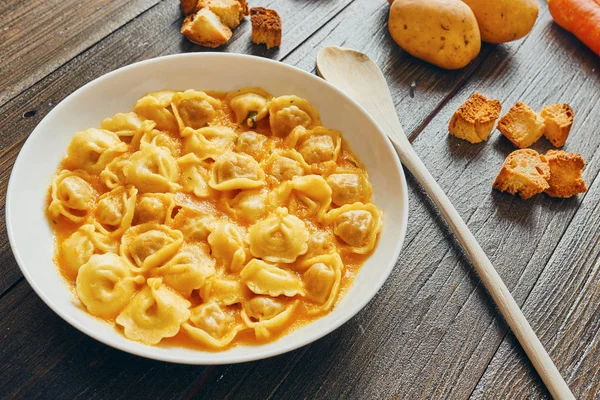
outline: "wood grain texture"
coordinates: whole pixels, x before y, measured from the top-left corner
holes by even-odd
[[[0,7],[0,69],[2,77],[2,84],[0,88],[0,106],[84,50],[148,9],[157,4],[159,0],[134,0],[130,1],[92,0],[77,1],[71,0],[6,0]]]
[[[4,196],[10,169],[26,136],[53,106],[83,84],[120,66],[159,55],[204,50],[185,41],[178,32],[181,19],[176,0],[163,1],[69,61],[0,108],[0,264],[0,330],[3,339],[0,360],[18,370],[0,378],[0,397],[113,397],[138,395],[155,398],[334,398],[468,398],[480,379],[507,331],[447,229],[409,175],[410,226],[399,263],[377,297],[355,319],[321,340],[285,355],[253,363],[210,368],[177,366],[138,358],[107,347],[76,331],[47,308],[23,281],[10,250],[4,228]],[[323,44],[351,46],[366,52],[381,66],[389,80],[399,115],[421,158],[450,197],[520,304],[527,298],[548,261],[554,266],[553,253],[558,243],[578,235],[567,229],[577,212],[581,204],[590,207],[594,200],[592,193],[569,200],[552,200],[542,195],[526,202],[490,190],[491,183],[505,156],[514,148],[496,132],[487,144],[473,145],[448,136],[446,126],[453,111],[475,90],[502,100],[506,111],[516,100],[523,100],[538,109],[544,103],[569,101],[576,111],[575,125],[566,150],[581,152],[588,163],[584,176],[590,183],[600,171],[600,160],[593,158],[599,146],[597,110],[599,98],[598,59],[572,37],[551,24],[544,6],[533,33],[524,40],[501,46],[486,46],[475,63],[463,71],[446,72],[409,57],[395,46],[386,32],[387,2],[367,0],[273,0],[261,5],[276,9],[285,21],[282,48],[269,50],[249,43],[249,22],[243,23],[223,51],[243,52],[278,59],[313,71],[316,52]],[[593,325],[571,346],[569,341],[556,344],[559,368],[562,372],[581,367],[589,369],[582,384],[570,377],[576,397],[585,392],[599,358],[591,338]],[[494,381],[496,370],[489,370],[480,387],[502,391],[515,384],[531,389],[537,378],[522,362],[512,382]],[[593,315],[585,299],[595,293],[594,280],[580,281],[581,307]],[[549,337],[560,332],[561,326],[551,323],[546,327]],[[505,365],[502,349],[515,349],[510,341],[502,345],[498,365]],[[417,82],[414,98],[409,94],[412,81]],[[22,118],[25,111],[36,110],[34,117]],[[572,287],[556,288],[567,297]],[[550,147],[541,140],[538,149]]]

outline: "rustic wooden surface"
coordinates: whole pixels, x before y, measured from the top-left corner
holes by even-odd
[[[246,364],[211,367],[173,365],[139,358],[102,345],[77,331],[53,313],[31,290],[15,263],[4,229],[4,197],[11,168],[23,142],[38,122],[61,100],[90,80],[132,62],[168,54],[206,50],[183,40],[178,31],[182,18],[176,1],[8,0],[0,4],[0,258],[0,362],[0,398],[320,398],[535,398],[548,398],[548,394],[499,315],[446,226],[412,178],[408,176],[410,209],[408,234],[397,267],[375,299],[350,322],[319,341],[282,356]],[[481,243],[578,398],[600,398],[600,194],[600,183],[595,180],[600,170],[600,62],[598,57],[553,23],[542,0],[535,29],[525,39],[499,46],[484,45],[480,56],[466,69],[447,73],[409,56],[396,47],[387,34],[387,0],[250,0],[251,5],[275,8],[284,19],[283,47],[270,50],[250,43],[250,23],[245,21],[222,51],[252,54],[276,59],[313,72],[316,53],[322,45],[333,44],[356,48],[369,54],[382,68],[390,84],[400,118],[417,151]],[[575,124],[565,150],[581,153],[588,163],[584,174],[590,192],[565,201],[539,196],[527,201],[491,191],[491,182],[512,145],[495,132],[486,144],[472,145],[448,136],[446,125],[454,110],[475,90],[502,101],[505,111],[519,99],[538,109],[545,103],[569,102],[576,111]],[[544,152],[551,146],[543,139],[534,147]]]

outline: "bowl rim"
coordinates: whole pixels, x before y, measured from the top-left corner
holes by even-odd
[[[5,223],[10,246],[19,268],[29,284],[46,305],[67,323],[86,335],[104,344],[127,353],[150,359],[178,364],[201,365],[223,365],[254,361],[272,357],[298,349],[326,336],[353,318],[374,298],[390,275],[398,260],[406,235],[409,209],[407,184],[402,165],[389,139],[379,125],[361,105],[329,82],[300,68],[276,60],[245,54],[213,52],[203,52],[201,53],[186,53],[155,57],[121,67],[96,78],[77,89],[64,98],[38,122],[24,143],[13,165],[7,187],[5,209]],[[374,282],[369,292],[361,301],[352,303],[350,310],[335,318],[327,328],[298,340],[269,350],[257,351],[247,354],[228,356],[218,361],[219,352],[202,353],[212,355],[212,360],[203,360],[196,356],[168,356],[152,353],[153,346],[135,347],[115,342],[73,318],[53,301],[51,297],[38,286],[24,262],[19,249],[15,243],[12,220],[13,178],[22,161],[23,150],[32,144],[42,131],[38,129],[44,120],[55,113],[66,100],[91,87],[102,84],[104,80],[126,71],[150,64],[187,58],[204,58],[206,57],[241,59],[253,59],[253,62],[262,62],[271,67],[280,68],[299,74],[305,79],[316,81],[341,95],[363,113],[377,129],[377,133],[383,137],[385,144],[393,155],[393,161],[398,171],[401,180],[403,210],[401,210],[401,221],[397,221],[401,226],[401,231],[392,254],[394,260]],[[252,347],[260,348],[261,344]]]

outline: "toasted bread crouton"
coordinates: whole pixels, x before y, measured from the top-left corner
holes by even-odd
[[[197,12],[204,8],[208,8],[220,18],[223,23],[232,29],[236,28],[241,22],[244,16],[248,14],[247,3],[243,0],[198,0],[195,10]]]
[[[544,131],[544,119],[524,103],[518,102],[498,121],[498,130],[517,147],[522,149],[528,147],[538,140],[542,135]]]
[[[207,8],[203,8],[195,14],[186,17],[181,28],[181,33],[194,43],[204,46],[214,48],[221,46],[229,40],[232,35],[232,31],[225,25],[221,21],[217,15]]]
[[[257,44],[261,43],[265,43],[268,49],[279,46],[281,45],[282,26],[281,19],[276,11],[267,9],[260,7],[250,8],[250,13],[252,25],[252,42]]]
[[[549,150],[545,156],[550,168],[549,188],[545,190],[545,193],[552,197],[567,198],[571,197],[576,194],[586,192],[588,187],[585,182],[581,177],[585,162],[579,154],[569,153],[559,150]]]
[[[508,155],[500,171],[493,184],[493,188],[502,191],[506,191],[514,196],[517,192],[524,199],[530,198],[534,195],[542,192],[550,187],[547,181],[550,177],[550,168],[547,163],[545,157],[539,154],[535,150],[528,149],[517,150]]]
[[[574,117],[574,113],[571,107],[567,104],[555,104],[548,106],[544,106],[539,114],[545,121],[545,125],[544,136],[556,147],[562,147],[565,143],[569,134]]]
[[[468,141],[472,143],[478,143],[482,141],[487,140],[501,111],[501,103],[497,100],[489,100],[484,96],[476,92],[462,105],[461,105],[451,118],[448,129],[451,134],[457,137]]]
[[[196,8],[198,0],[180,0],[180,6],[183,14],[186,16],[194,12]]]

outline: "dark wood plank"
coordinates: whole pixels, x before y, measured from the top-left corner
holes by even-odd
[[[12,255],[6,234],[4,211],[5,194],[11,169],[20,149],[28,135],[48,112],[65,97],[84,84],[112,70],[131,63],[153,57],[189,51],[206,51],[206,49],[192,44],[180,35],[179,30],[182,19],[177,0],[161,3],[120,30],[83,53],[23,93],[0,108],[0,196],[0,264],[4,266],[3,272],[0,276],[0,296],[20,278],[21,274]],[[337,0],[324,3],[316,0],[300,3],[290,3],[284,0],[271,1],[270,7],[277,9],[285,20],[284,29],[289,35],[285,37],[280,49],[265,50],[264,46],[253,45],[250,40],[250,25],[248,20],[235,30],[234,38],[223,48],[224,51],[258,54],[278,59],[285,56],[300,44],[316,30],[338,12],[348,5],[352,0]],[[26,114],[33,111],[34,115],[27,119]]]
[[[600,394],[600,265],[600,232],[597,228],[600,224],[600,179],[597,178],[547,266],[523,307],[525,314],[558,367],[562,371],[577,399],[597,399]],[[550,397],[539,378],[531,373],[532,368],[513,335],[509,333],[502,343],[472,395],[472,399],[501,398],[525,398],[538,399]],[[594,162],[599,162],[600,155],[596,155]]]
[[[2,84],[0,88],[0,106],[87,48],[100,40],[143,12],[157,4],[159,0],[134,0],[130,1],[90,0],[81,1],[71,0],[53,0],[49,1],[31,0],[9,0],[1,2],[0,11],[0,71],[2,71]]]
[[[475,89],[500,100],[507,110],[516,100],[523,100],[538,109],[545,103],[569,101],[577,112],[575,129],[566,149],[579,152],[589,161],[585,176],[590,182],[598,175],[600,163],[592,157],[600,146],[600,140],[594,133],[596,109],[600,96],[600,82],[593,70],[598,67],[597,59],[581,45],[553,26],[545,8],[531,36],[523,41],[495,47],[454,98],[439,97],[448,104],[433,118],[421,110],[430,94],[427,88],[428,66],[420,65],[414,73],[422,74],[415,99],[409,97],[410,69],[405,65],[419,62],[400,56],[386,44],[385,31],[377,33],[374,20],[384,21],[385,14],[360,1],[353,4],[285,60],[311,68],[315,52],[324,44],[344,45],[366,51],[383,66],[391,83],[400,115],[409,135],[415,135],[431,119],[414,143],[416,149],[464,217],[519,302],[525,300],[585,196],[562,201],[542,196],[527,201],[491,191],[491,184],[505,156],[515,148],[496,132],[487,144],[473,145],[447,136],[447,122],[454,111]],[[409,177],[410,201],[409,231],[398,266],[376,298],[354,319],[334,333],[311,345],[301,359],[283,368],[279,360],[266,360],[250,364],[229,366],[211,378],[197,398],[305,397],[310,398],[467,398],[472,392],[507,331],[498,314],[447,229],[413,181]],[[347,33],[360,23],[371,30],[358,36]],[[541,151],[549,148],[549,144],[543,140],[535,147]],[[443,87],[445,73],[435,77]]]

